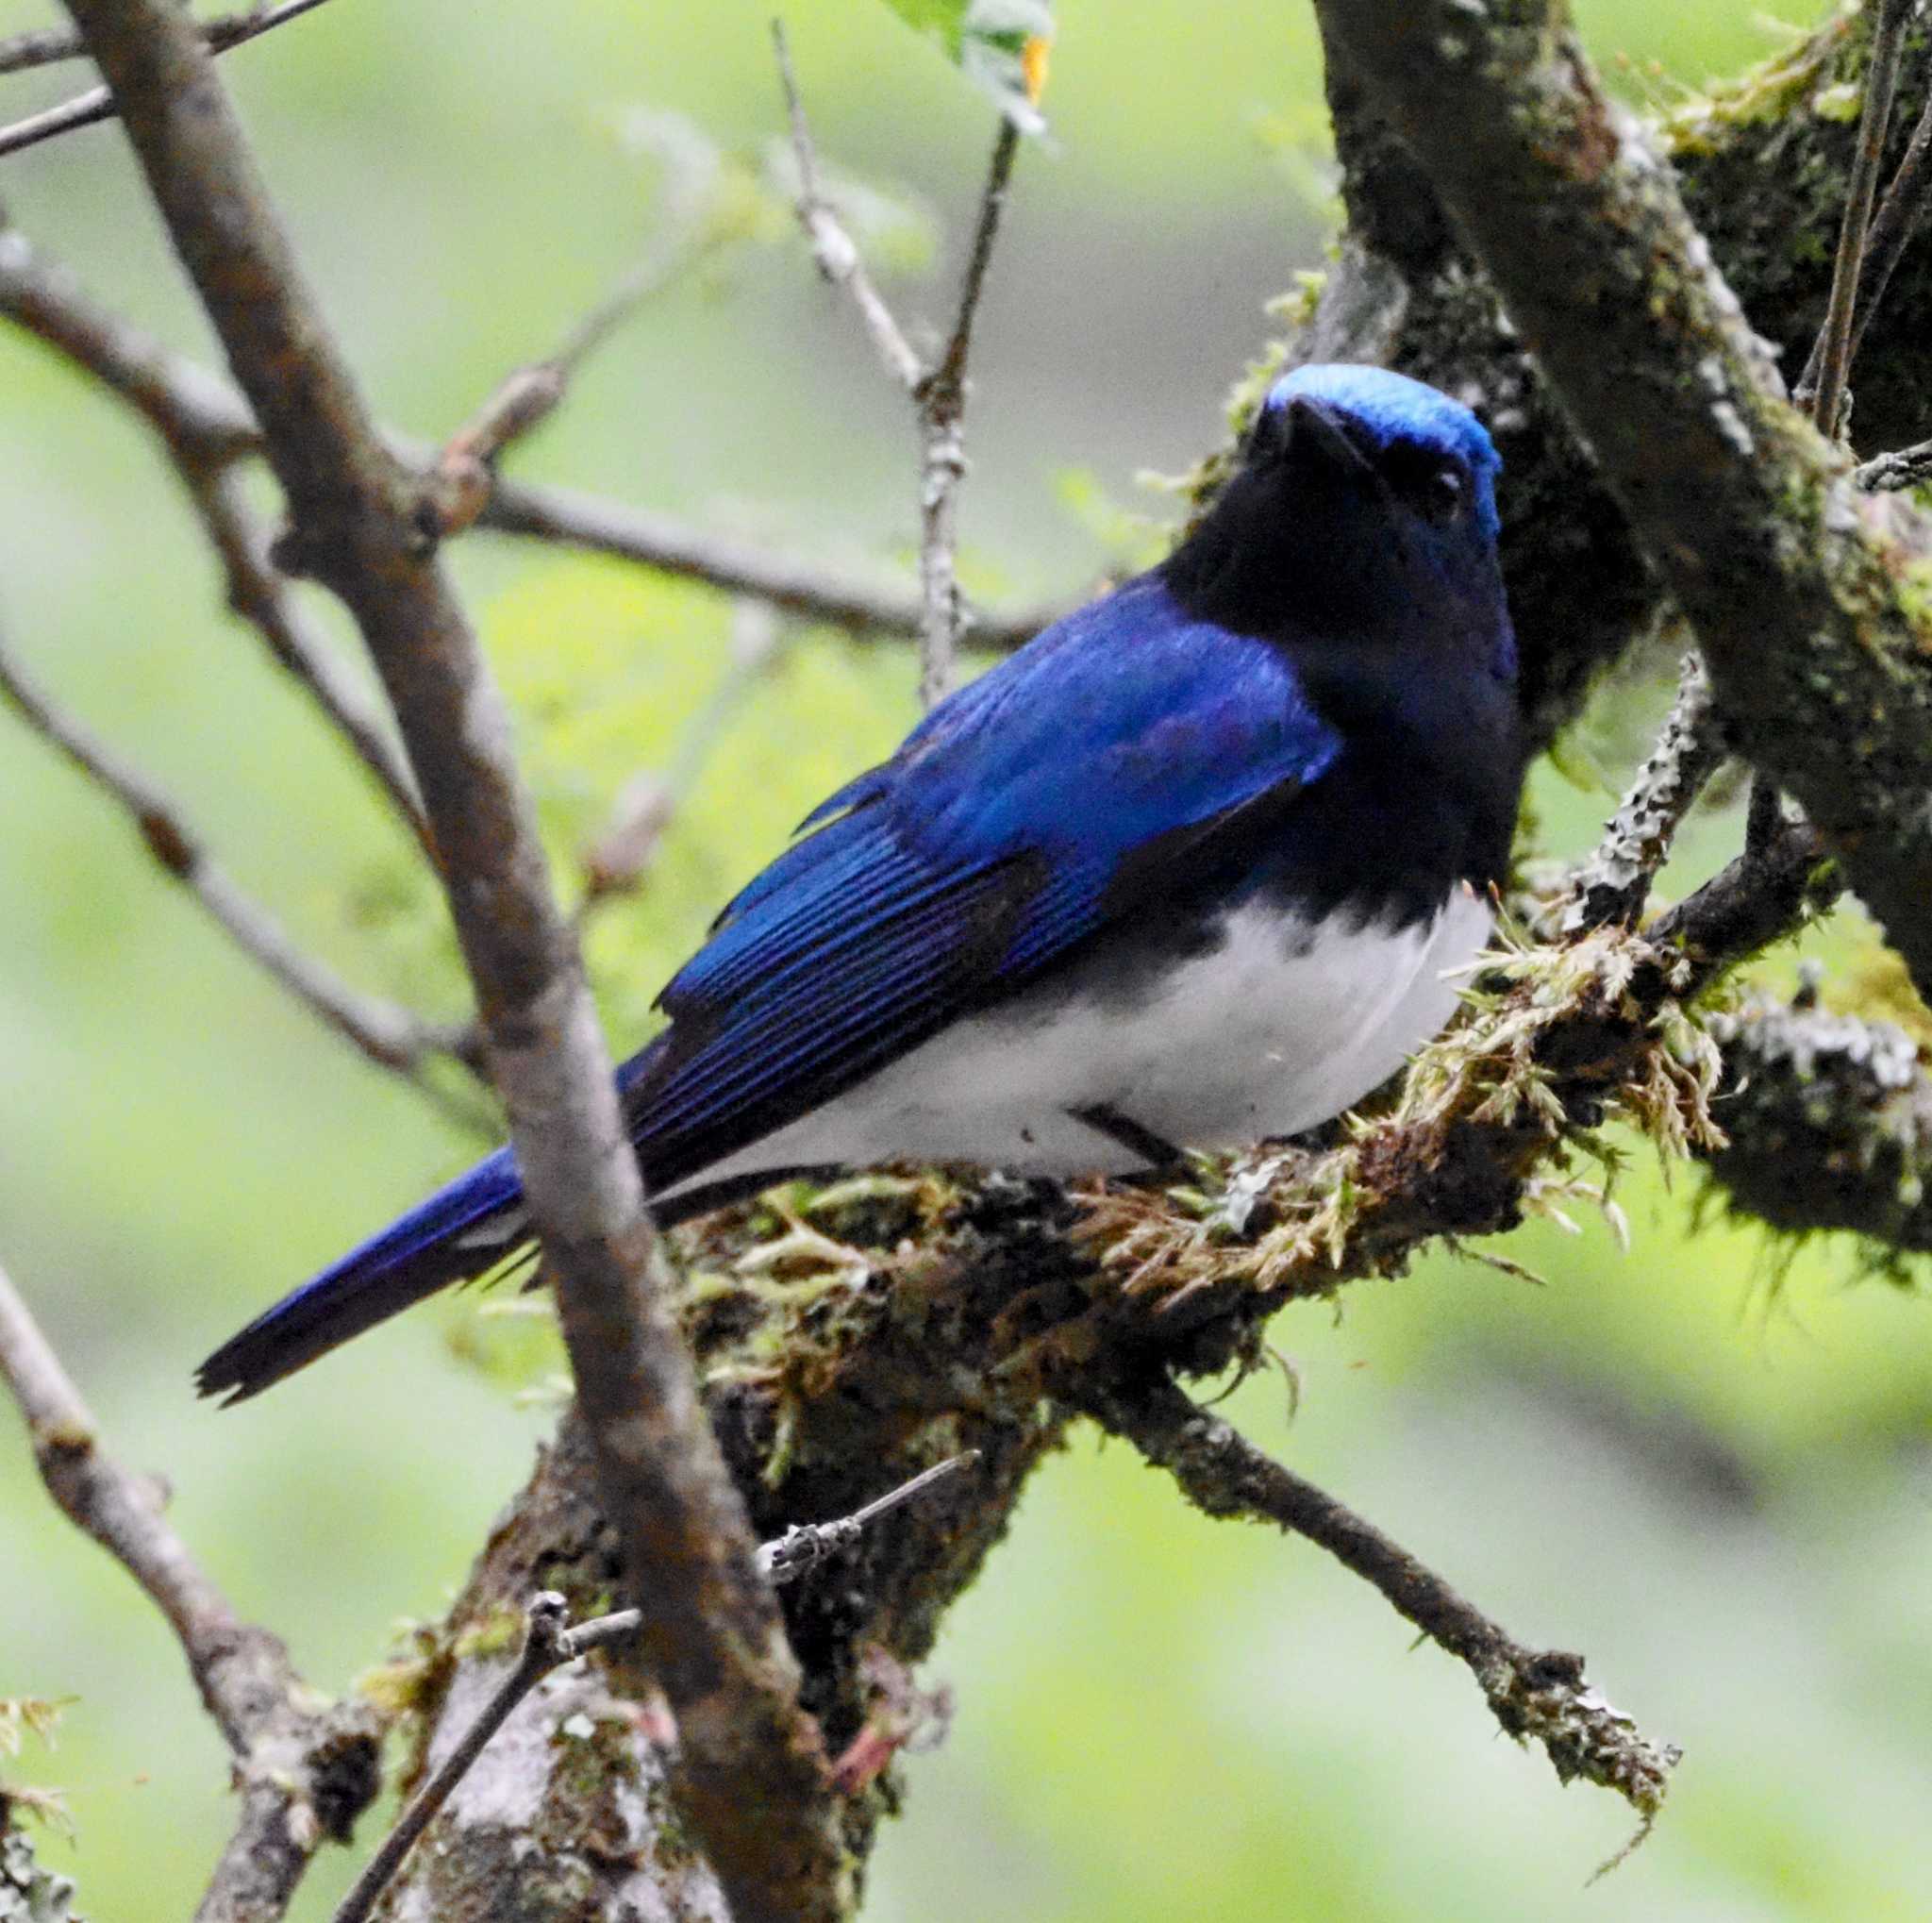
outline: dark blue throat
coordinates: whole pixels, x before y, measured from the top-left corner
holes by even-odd
[[[1260,891],[1311,914],[1348,913],[1400,926],[1430,917],[1461,880],[1484,892],[1505,877],[1523,776],[1513,642],[1494,552],[1475,524],[1444,530],[1422,523],[1366,482],[1352,486],[1291,468],[1238,475],[1195,533],[1158,571],[1189,614],[1263,640],[1284,651],[1313,705],[1343,739],[1338,761],[1274,821],[1237,825],[1211,886]]]

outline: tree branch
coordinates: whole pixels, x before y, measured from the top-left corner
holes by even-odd
[[[1668,856],[1678,828],[1727,752],[1714,724],[1708,677],[1695,654],[1685,656],[1677,697],[1654,747],[1613,816],[1597,849],[1574,877],[1561,925],[1569,933],[1614,920],[1633,925],[1642,912],[1655,875]]]
[[[1925,441],[1908,447],[1883,454],[1862,463],[1854,470],[1853,479],[1859,488],[1874,493],[1897,492],[1920,486],[1932,479],[1932,441]]]
[[[297,946],[268,911],[249,897],[208,852],[176,808],[146,776],[129,766],[55,704],[25,673],[0,633],[0,700],[122,807],[134,822],[149,853],[164,872],[182,884],[238,947],[287,991],[378,1066],[399,1073],[447,1112],[447,1097],[422,1073],[426,1057],[444,1054],[474,1069],[480,1067],[463,1028],[435,1026],[400,1006],[356,990]]]
[[[941,358],[914,389],[923,435],[921,578],[924,606],[920,633],[922,703],[930,709],[951,687],[956,651],[965,624],[957,574],[957,494],[967,469],[963,442],[968,364],[973,329],[1007,197],[1022,132],[1013,119],[1003,117],[997,131],[954,326]]]
[[[548,1674],[595,1649],[635,1634],[642,1613],[631,1608],[570,1627],[567,1597],[547,1590],[531,1598],[525,1613],[524,1641],[516,1660],[465,1732],[414,1797],[336,1912],[333,1923],[364,1923],[379,1896],[395,1876],[411,1848],[515,1709]],[[871,1502],[853,1514],[825,1524],[799,1526],[759,1547],[759,1568],[775,1586],[798,1580],[837,1551],[854,1545],[866,1527],[978,1458],[971,1449],[942,1461]]]
[[[1828,439],[1840,435],[1854,347],[1856,309],[1862,286],[1868,236],[1907,25],[1917,0],[1880,0],[1872,40],[1856,152],[1850,175],[1826,315],[1796,397],[1808,403],[1812,416]]]
[[[774,18],[771,31],[789,118],[799,178],[796,209],[820,273],[827,283],[847,293],[887,375],[909,395],[915,395],[926,370],[867,271],[861,254],[821,189],[815,152],[782,23]]]
[[[905,390],[914,404],[921,435],[921,699],[928,708],[943,696],[951,684],[954,656],[966,623],[957,579],[957,492],[966,471],[962,431],[972,333],[999,227],[1021,134],[1015,121],[1002,117],[992,152],[953,327],[941,356],[929,367],[915,351],[866,271],[859,251],[821,190],[813,143],[781,23],[774,20],[772,30],[798,171],[797,214],[824,279],[846,291],[889,377]]]
[[[440,534],[447,539],[471,526],[489,500],[499,458],[515,442],[529,434],[560,406],[582,362],[646,301],[714,252],[723,242],[718,234],[696,237],[679,236],[657,247],[623,276],[590,312],[579,319],[553,353],[509,373],[442,448],[435,468],[439,490]]]
[[[60,134],[113,119],[117,111],[111,91],[103,85],[0,130],[0,157],[22,150]],[[284,0],[277,6],[253,6],[246,11],[206,23],[199,28],[211,54],[220,54],[283,25],[324,4],[324,0]],[[51,30],[20,35],[0,45],[0,75],[78,57],[87,51],[79,36]]]
[[[1890,267],[1875,262],[1868,274],[1868,239],[1907,27],[1917,0],[1879,0],[1873,31],[1856,147],[1849,176],[1825,316],[1794,394],[1829,439],[1840,435],[1851,365],[1863,326],[1854,325],[1870,318],[1858,310],[1869,287],[1874,303],[1890,276]],[[1912,182],[1920,161],[1909,148],[1899,171],[1906,189],[1888,195],[1888,249],[1894,262],[1912,215]]]
[[[840,1915],[844,1877],[816,1728],[797,1707],[797,1674],[769,1591],[758,1577],[743,1509],[698,1409],[689,1363],[663,1305],[668,1271],[643,1208],[638,1168],[622,1129],[611,1070],[569,930],[558,921],[530,807],[511,761],[505,707],[425,533],[422,486],[384,446],[291,253],[209,56],[189,19],[165,0],[71,0],[70,8],[114,93],[154,197],[261,429],[266,453],[289,498],[294,553],[351,608],[391,696],[420,783],[532,1214],[553,1273],[583,1413],[593,1437],[607,1505],[625,1542],[628,1580],[646,1613],[640,1651],[678,1714],[685,1807],[742,1923]]]
[[[1606,100],[1579,49],[1531,0],[1473,13],[1447,1],[1322,0],[1323,18],[1363,72],[1491,274],[1516,325],[1584,432],[1657,572],[1690,623],[1740,748],[1817,821],[1923,990],[1932,989],[1932,814],[1922,803],[1932,783],[1932,644],[1897,578],[1905,557],[1928,549],[1924,527],[1898,506],[1882,536],[1842,460],[1782,399],[1778,376],[1679,202],[1669,176]]]
[[[1790,1235],[1842,1229],[1868,1238],[1882,1266],[1895,1265],[1898,1255],[1932,1252],[1932,1081],[1922,1046],[1894,1026],[1825,1012],[1802,999],[1788,1009],[1759,1001],[1712,1017],[1711,1030],[1725,1062],[1724,1086],[1717,1105],[1727,1141],[1707,1159],[1730,1206]]]
[[[1532,1650],[1514,1639],[1420,1561],[1348,1507],[1264,1454],[1165,1379],[1108,1384],[1093,1391],[1088,1409],[1102,1427],[1130,1442],[1148,1461],[1171,1474],[1188,1500],[1208,1515],[1265,1521],[1317,1544],[1377,1589],[1396,1611],[1471,1670],[1502,1729],[1518,1742],[1532,1739],[1542,1745],[1560,1781],[1583,1778],[1622,1795],[1641,1816],[1641,1842],[1662,1807],[1679,1749],[1651,1741],[1587,1682],[1582,1657],[1565,1652]]]
[[[121,1563],[165,1617],[179,1644],[204,1703],[235,1757],[242,1804],[242,1821],[197,1915],[199,1923],[270,1923],[278,1918],[319,1840],[343,1841],[378,1789],[380,1719],[365,1702],[309,1709],[314,1695],[293,1671],[282,1642],[266,1630],[241,1621],[165,1519],[158,1486],[125,1470],[100,1447],[92,1416],[4,1270],[0,1272],[0,1371],[25,1418],[42,1481],[63,1513]]]
[[[8,314],[124,399],[156,431],[225,569],[229,608],[256,627],[276,661],[304,688],[381,788],[403,824],[434,859],[411,775],[375,703],[339,665],[329,643],[312,629],[279,571],[231,470],[259,444],[242,398],[207,371],[180,359],[90,302],[65,272],[41,258],[20,234],[0,226],[0,313]]]
[[[496,477],[475,525],[499,533],[594,552],[767,601],[786,611],[867,635],[915,636],[924,609],[919,592],[875,577],[782,555],[661,513],[565,488]],[[68,273],[48,261],[17,232],[0,226],[0,310],[135,408],[169,445],[183,444],[197,461],[216,465],[260,452],[260,436],[245,401],[228,383],[88,300]],[[982,647],[1009,652],[1048,624],[1058,610],[1020,610],[974,615],[974,640]],[[428,488],[434,482],[438,450],[391,434],[390,447]]]

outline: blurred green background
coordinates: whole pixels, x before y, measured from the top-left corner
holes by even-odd
[[[1366,1511],[1526,1639],[1584,1650],[1604,1691],[1688,1752],[1657,1834],[1605,1883],[1584,1880],[1629,1833],[1628,1813],[1499,1739],[1467,1676],[1310,1547],[1198,1518],[1124,1452],[1079,1436],[1031,1488],[1011,1540],[953,1619],[929,1668],[958,1692],[950,1741],[909,1764],[910,1805],[875,1859],[874,1919],[1307,1918],[1868,1919],[1932,1916],[1932,1323],[1840,1247],[1807,1247],[1774,1296],[1774,1251],[1641,1161],[1625,1188],[1630,1254],[1592,1222],[1516,1238],[1543,1290],[1445,1256],[1276,1326],[1306,1389],[1291,1430],[1279,1379],[1249,1382],[1228,1407],[1259,1439]],[[440,1302],[233,1415],[191,1399],[191,1365],[245,1315],[465,1162],[475,1145],[287,1005],[158,878],[120,816],[0,715],[0,1257],[49,1329],[123,1458],[168,1476],[177,1523],[244,1612],[282,1630],[310,1679],[337,1690],[381,1656],[398,1621],[440,1613],[555,1411],[515,1390],[550,1364],[526,1327]],[[979,335],[964,529],[974,585],[1017,598],[1080,594],[1172,510],[1135,473],[1181,468],[1216,440],[1223,392],[1270,331],[1261,305],[1320,259],[1328,209],[1312,26],[1301,8],[1068,0],[1053,61],[1051,146],[1026,151]],[[447,434],[507,368],[545,349],[649,238],[660,176],[635,150],[640,109],[688,114],[728,148],[757,151],[780,126],[764,8],[571,0],[511,8],[342,0],[225,61],[311,272],[386,418],[425,437]],[[61,696],[168,784],[229,864],[312,945],[368,985],[449,1008],[458,987],[435,907],[363,785],[220,600],[208,556],[160,458],[131,419],[25,340],[0,330],[0,594],[19,651]],[[626,327],[515,466],[847,560],[903,565],[915,533],[914,439],[848,317],[785,237],[676,288]],[[0,1694],[73,1697],[53,1751],[30,1744],[8,1775],[63,1788],[78,1834],[42,1842],[98,1919],[186,1915],[229,1821],[225,1761],[155,1613],[44,1503],[11,1416],[0,1416]],[[568,859],[631,776],[665,767],[723,675],[730,611],[708,595],[477,534],[453,557],[517,704],[548,828]],[[794,640],[707,763],[642,895],[596,923],[591,956],[617,1046],[636,1045],[652,992],[716,905],[834,778],[888,746],[915,712],[908,653],[817,634]],[[786,12],[824,152],[925,211],[886,237],[901,258],[931,226],[929,273],[891,282],[903,310],[942,318],[991,127],[986,105],[876,5],[816,0]],[[105,296],[188,351],[212,353],[111,126],[0,162],[7,212]],[[1776,37],[1745,1],[1593,0],[1582,25],[1634,95],[1657,99],[1769,52]],[[1592,733],[1614,779],[1658,693],[1625,679]],[[1607,801],[1542,778],[1552,841],[1582,846]],[[1691,836],[1677,879],[1717,861],[1739,829],[1719,811]],[[293,1913],[322,1918],[354,1864],[332,1851]],[[9,113],[55,97],[70,71],[7,82]],[[0,0],[0,35],[52,17],[41,1]]]

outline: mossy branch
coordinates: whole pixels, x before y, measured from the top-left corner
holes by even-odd
[[[1932,987],[1932,632],[1913,574],[1932,553],[1932,527],[1895,498],[1881,502],[1856,488],[1847,460],[1786,402],[1778,369],[1720,274],[1657,153],[1606,95],[1573,37],[1533,0],[1473,11],[1445,0],[1323,0],[1322,16],[1493,278],[1512,322],[1584,436],[1643,552],[1696,633],[1721,706],[1742,752],[1805,805],[1924,992]]]
[[[1849,1230],[1864,1238],[1871,1262],[1892,1270],[1906,1255],[1932,1252],[1932,1075],[1924,1045],[1890,1023],[1834,1013],[1802,999],[1789,1008],[1760,1001],[1713,1018],[1709,1028],[1724,1062],[1724,1084],[1714,1106],[1724,1126],[1725,1145],[1709,1155],[1710,1168],[1730,1207],[1793,1237],[1826,1229]]]

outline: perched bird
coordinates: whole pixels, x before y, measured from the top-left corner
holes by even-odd
[[[1434,389],[1379,368],[1328,365],[1299,368],[1266,395],[1232,476],[1196,528],[1163,563],[1061,621],[927,713],[891,760],[858,776],[807,817],[800,838],[738,895],[659,998],[670,1026],[618,1072],[626,1122],[659,1220],[676,1219],[801,1171],[891,1161],[973,1162],[1025,1174],[1127,1173],[1174,1161],[1179,1151],[1292,1134],[1336,1115],[1389,1078],[1453,1011],[1451,973],[1481,949],[1491,925],[1487,893],[1503,876],[1522,783],[1513,640],[1496,558],[1495,449],[1473,414]],[[247,1397],[440,1287],[487,1273],[531,1238],[515,1161],[505,1147],[269,1310],[201,1365],[202,1392]]]

